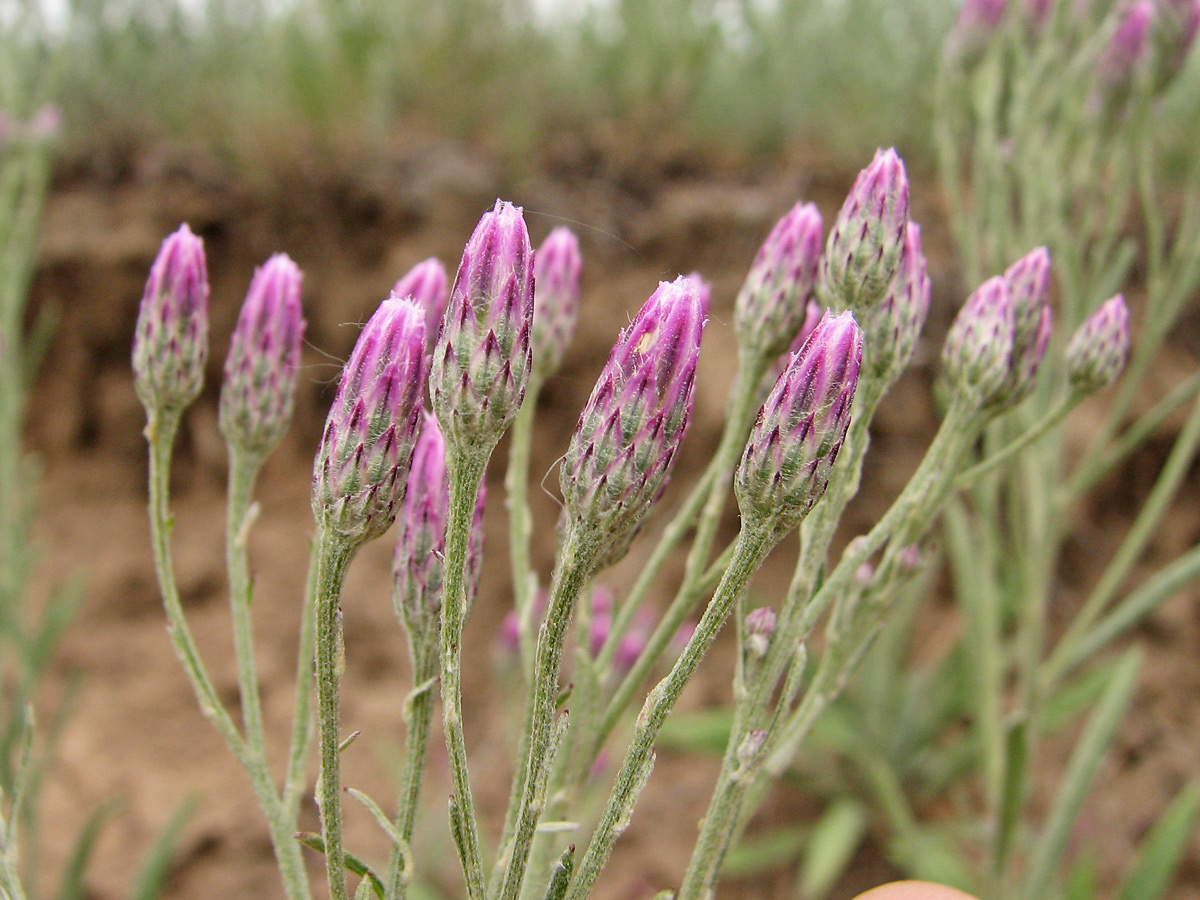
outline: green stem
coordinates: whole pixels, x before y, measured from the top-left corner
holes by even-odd
[[[985,475],[996,470],[1053,430],[1078,404],[1084,397],[1072,391],[1064,397],[1016,439],[1009,442],[987,457],[961,473],[955,481],[955,488],[963,489],[969,486]]]
[[[653,745],[667,716],[719,632],[736,600],[743,594],[750,579],[779,538],[768,525],[747,526],[744,522],[731,562],[691,638],[669,673],[648,695],[637,721],[634,734],[601,820],[578,867],[577,874],[567,895],[567,900],[582,900],[589,896],[599,872],[611,853],[615,841],[627,826],[635,802],[646,780],[648,768],[653,759]]]
[[[542,385],[541,378],[531,376],[520,411],[511,431],[508,465],[505,478],[505,486],[509,520],[509,548],[515,607],[518,616],[521,666],[528,685],[533,673],[535,641],[533,624],[536,576],[532,571],[530,560],[530,548],[532,529],[532,518],[528,500],[528,485],[531,449],[538,396]]]
[[[339,688],[344,662],[340,608],[339,604],[346,573],[356,547],[344,537],[322,529],[318,537],[317,591],[316,598],[316,681],[317,685],[320,765],[318,797],[328,883],[332,900],[348,900],[342,830],[341,787],[340,781]]]
[[[461,679],[462,651],[461,647],[467,600],[466,569],[469,538],[479,489],[490,453],[464,452],[462,448],[448,447],[449,503],[446,535],[440,634],[441,694],[445,737],[455,797],[452,803],[461,821],[455,831],[456,843],[470,900],[485,900],[486,894],[477,822],[471,788],[462,715]]]

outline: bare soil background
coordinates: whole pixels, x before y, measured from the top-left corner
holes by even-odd
[[[184,220],[205,239],[212,283],[212,348],[206,392],[185,420],[173,476],[176,560],[187,612],[219,690],[237,704],[223,561],[225,456],[215,423],[220,366],[252,270],[274,251],[287,251],[304,270],[308,342],[295,426],[262,474],[261,515],[252,536],[258,656],[267,724],[280,760],[289,725],[297,630],[311,522],[308,495],[313,453],[339,368],[367,316],[409,266],[434,254],[453,272],[471,228],[498,195],[524,206],[535,245],[560,221],[575,227],[585,252],[584,297],[578,334],[568,362],[542,395],[532,470],[555,490],[553,467],[614,338],[659,281],[698,269],[714,285],[714,303],[702,360],[694,420],[674,483],[651,521],[661,527],[715,445],[736,351],[731,326],[733,299],[754,252],[774,221],[799,198],[814,200],[831,222],[858,164],[799,149],[770,164],[614,135],[610,140],[564,140],[514,175],[462,144],[410,142],[353,162],[297,156],[281,171],[239,183],[214,159],[180,146],[109,149],[61,166],[50,198],[32,307],[61,310],[61,322],[32,400],[28,440],[45,465],[36,538],[41,555],[38,596],[68,576],[86,580],[86,600],[64,641],[47,695],[50,700],[76,671],[87,675],[44,798],[47,870],[56,873],[86,814],[116,796],[124,810],[104,834],[88,887],[95,900],[123,898],[143,852],[181,799],[195,791],[202,801],[182,840],[166,894],[174,899],[281,897],[265,829],[243,774],[199,712],[169,643],[152,568],[146,519],[144,417],[132,391],[128,351],[145,275],[162,238]],[[1187,779],[1200,774],[1200,592],[1194,587],[1153,616],[1134,638],[1147,652],[1139,694],[1085,816],[1081,840],[1095,838],[1108,876],[1129,860],[1131,847]],[[389,605],[390,544],[386,539],[366,547],[352,568],[344,601],[348,670],[344,688],[344,729],[364,732],[344,758],[345,780],[391,807],[388,760],[402,744],[401,704],[409,685],[404,638]],[[934,180],[915,172],[913,218],[922,224],[935,287],[933,314],[915,366],[882,405],[861,494],[847,515],[845,536],[863,531],[903,485],[934,430],[929,390],[940,339],[963,296]],[[466,716],[478,805],[493,838],[507,798],[515,705],[495,649],[497,629],[510,604],[502,485],[506,445],[491,463],[485,582],[467,630]],[[664,753],[600,889],[604,898],[642,898],[678,882],[715,776],[717,760]],[[1083,507],[1054,603],[1069,611],[1128,526],[1171,444],[1172,422]],[[436,739],[417,862],[450,897],[458,894],[455,858],[443,827],[448,778]],[[1200,490],[1194,477],[1148,553],[1147,568],[1200,540]],[[705,664],[681,705],[693,709],[728,699],[732,655],[726,640]],[[1146,397],[1157,396],[1198,363],[1194,313],[1155,371]],[[384,854],[384,838],[366,813],[348,800],[348,846],[370,858]],[[794,788],[780,788],[760,816],[763,824],[813,816],[817,807]],[[871,843],[835,896],[846,897],[893,874]],[[551,561],[555,504],[535,489],[536,565],[545,578]],[[792,896],[789,871],[727,884],[721,895],[744,898]],[[956,623],[945,600],[928,603],[923,653],[936,652]],[[792,544],[783,545],[754,585],[765,597],[782,590],[790,573]],[[1200,898],[1200,840],[1193,840],[1176,897]],[[619,591],[628,587],[650,541],[642,538],[627,561],[603,577]],[[1072,421],[1073,440],[1084,441],[1100,407],[1089,404]],[[1048,759],[1040,782],[1049,789],[1063,760]],[[655,600],[668,596],[676,559]],[[324,890],[317,858],[311,859],[314,884]],[[310,802],[303,824],[317,828]]]

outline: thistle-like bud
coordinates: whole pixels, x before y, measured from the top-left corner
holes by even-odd
[[[449,478],[446,466],[445,444],[436,417],[425,411],[420,433],[413,450],[406,491],[398,514],[399,530],[393,558],[394,602],[396,613],[414,635],[431,635],[438,622],[442,591],[445,534],[449,513]],[[486,484],[481,484],[468,543],[466,587],[469,605],[476,594],[481,567],[483,538],[483,514],[486,497]]]
[[[395,285],[391,293],[401,298],[409,297],[425,311],[425,330],[426,342],[431,352],[438,338],[447,301],[448,291],[448,278],[444,265],[435,257],[431,257],[413,266]]]
[[[770,359],[783,352],[804,322],[807,307],[815,288],[822,245],[823,225],[821,216],[815,205],[798,203],[778,221],[759,250],[736,300],[734,320],[738,340],[744,355]]]
[[[1111,386],[1124,367],[1130,350],[1128,312],[1123,296],[1119,294],[1107,301],[1081,324],[1069,341],[1066,351],[1068,374],[1072,387],[1081,394],[1089,394]]]
[[[1155,8],[1152,0],[1138,0],[1126,10],[1098,62],[1100,78],[1105,88],[1112,90],[1127,87],[1132,80],[1136,70],[1148,57],[1150,28],[1155,18]]]
[[[822,267],[822,285],[828,293],[830,306],[838,311],[849,310],[861,316],[881,300],[895,273],[903,249],[908,218],[908,201],[909,187],[903,163],[894,149],[878,150],[872,163],[860,173],[838,215],[828,239]]]
[[[434,353],[430,383],[432,403],[448,445],[474,453],[489,452],[515,418],[522,402],[531,369],[530,338],[534,303],[533,254],[521,209],[498,200],[494,209],[484,215],[467,244],[451,293]]]
[[[806,314],[804,320],[792,341],[787,351],[780,355],[765,378],[762,390],[762,399],[765,399],[771,388],[786,368],[792,356],[801,350],[815,328],[827,311],[815,300],[810,300],[806,306]]]
[[[354,543],[361,543],[381,535],[395,518],[396,507],[402,495],[419,422],[424,370],[424,311],[412,301],[393,296],[383,302],[365,326],[344,369],[315,460],[312,505],[318,525]]]
[[[777,615],[771,607],[759,607],[747,614],[745,621],[745,651],[747,656],[754,660],[762,660],[768,652],[771,638],[775,631],[777,623]]]
[[[735,491],[743,519],[770,524],[778,535],[795,528],[824,493],[834,461],[845,436],[861,364],[863,336],[851,313],[823,317],[800,353],[795,354],[760,409],[735,475]]]
[[[559,474],[567,516],[574,526],[605,542],[606,552],[597,563],[607,566],[623,557],[638,528],[665,487],[690,417],[696,365],[705,322],[699,283],[685,276],[673,282],[660,284],[626,330],[622,331],[579,419]]]
[[[159,411],[179,411],[195,400],[201,391],[208,346],[208,308],[209,289],[203,243],[185,224],[164,240],[152,267],[140,307],[134,339],[132,359],[137,395],[149,414]]]
[[[903,248],[898,268],[881,303],[862,312],[859,321],[864,333],[864,368],[877,378],[889,382],[894,381],[909,363],[928,314],[931,288],[920,238],[920,227],[910,221],[906,228]]]
[[[535,295],[531,342],[534,369],[542,379],[558,371],[574,333],[580,294],[580,280],[582,260],[577,237],[568,228],[561,226],[553,230],[538,249],[534,265]]]
[[[290,423],[293,411],[302,340],[305,327],[301,307],[301,271],[286,254],[276,254],[256,271],[238,319],[225,365],[219,408],[219,423],[222,434],[230,446],[263,456],[276,446]]]
[[[1015,314],[1008,284],[1004,277],[996,276],[983,283],[967,300],[952,325],[943,348],[943,367],[945,376],[953,389],[981,408],[1002,399],[1012,369],[1015,327]]]
[[[1004,275],[1013,308],[1014,328],[1012,363],[1007,384],[996,401],[1004,405],[1013,405],[1026,397],[1036,384],[1036,375],[1047,348],[1052,329],[1052,319],[1047,296],[1050,268],[1050,257],[1046,247],[1039,247],[1024,256],[1007,269]]]
[[[952,30],[948,42],[948,51],[951,57],[961,65],[971,65],[980,58],[997,29],[1005,13],[1007,6],[1007,0],[965,0],[960,9],[960,13]]]

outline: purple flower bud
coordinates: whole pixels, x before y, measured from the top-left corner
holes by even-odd
[[[650,639],[650,629],[644,620],[634,623],[618,642],[613,661],[613,668],[619,672],[626,672],[632,669],[645,651]]]
[[[1039,247],[1027,254],[1007,269],[1004,275],[1013,308],[1014,328],[1012,362],[1008,382],[996,400],[1005,405],[1013,405],[1026,397],[1036,384],[1036,375],[1047,348],[1052,329],[1052,319],[1048,303],[1047,291],[1050,271],[1050,258],[1046,247]]]
[[[758,252],[736,300],[734,322],[739,343],[743,353],[767,359],[777,356],[786,348],[802,324],[815,288],[822,245],[823,225],[821,215],[814,204],[798,204],[778,221]]]
[[[745,651],[748,657],[754,660],[760,660],[765,657],[769,648],[770,640],[775,631],[777,623],[777,617],[775,611],[769,607],[760,607],[747,614],[745,621]]]
[[[1012,367],[1015,329],[1015,313],[1008,284],[1004,277],[996,276],[983,283],[967,300],[952,325],[943,348],[943,366],[945,374],[952,388],[980,407],[989,405],[1003,397]]]
[[[701,314],[707,318],[711,307],[712,295],[712,287],[711,283],[704,279],[700,272],[694,270],[686,276],[698,286],[700,297]]]
[[[574,333],[580,294],[580,278],[582,263],[578,240],[568,228],[560,226],[554,229],[541,245],[536,254],[534,269],[536,287],[531,341],[534,368],[543,379],[559,369]]]
[[[391,293],[402,298],[409,297],[425,311],[425,328],[426,342],[431,352],[438,338],[447,301],[448,291],[448,277],[444,266],[437,258],[431,257],[413,266],[395,285]]]
[[[208,346],[208,309],[209,287],[202,241],[184,224],[164,241],[152,267],[140,307],[135,334],[132,359],[137,395],[150,414],[160,410],[179,411],[194,400],[201,391]]]
[[[398,514],[399,531],[393,557],[394,603],[397,614],[413,634],[428,634],[428,629],[436,627],[441,603],[445,534],[449,513],[449,478],[446,466],[445,444],[437,420],[431,413],[422,414],[422,428],[413,450],[406,491]],[[486,497],[486,486],[481,484],[468,545],[466,586],[469,605],[476,594],[481,567],[483,537],[482,520]]]
[[[1007,8],[1007,0],[965,0],[949,38],[949,52],[960,64],[969,65],[977,61],[983,53],[1002,20]]]
[[[760,409],[735,475],[735,491],[743,519],[772,525],[777,534],[794,529],[824,493],[834,461],[846,433],[861,363],[863,336],[850,313],[823,317],[800,353],[795,354]]]
[[[219,409],[219,422],[222,433],[229,444],[254,454],[265,455],[279,442],[289,425],[293,410],[302,339],[305,327],[301,307],[301,271],[286,254],[275,254],[255,273],[235,329],[225,367]]]
[[[877,378],[890,382],[900,375],[910,360],[928,314],[931,287],[920,239],[920,227],[909,221],[905,233],[904,244],[898,268],[881,303],[862,312],[858,320],[864,332],[864,366]]]
[[[792,356],[801,350],[811,334],[824,315],[826,311],[816,300],[810,300],[806,306],[806,313],[804,321],[795,335],[787,351],[781,354],[764,380],[762,397],[764,401],[771,388],[786,368]]]
[[[335,399],[328,416],[315,463],[312,499],[314,514],[321,527],[359,544],[382,534],[395,518],[396,507],[402,495],[419,423],[424,369],[424,311],[412,301],[393,296],[383,302],[365,326],[344,369]]]
[[[575,526],[603,540],[608,551],[599,564],[606,565],[621,559],[650,508],[665,487],[690,417],[696,365],[705,322],[699,282],[682,276],[672,283],[662,282],[627,328],[622,331],[579,419],[559,474],[567,514]]]
[[[1114,382],[1124,367],[1130,350],[1128,312],[1123,296],[1118,294],[1106,302],[1080,325],[1069,341],[1066,351],[1066,357],[1069,379],[1073,388],[1080,393],[1087,394],[1106,388]]]
[[[830,295],[830,306],[838,310],[849,310],[861,315],[881,300],[895,273],[903,249],[908,218],[908,201],[909,187],[903,163],[893,149],[877,151],[873,162],[860,173],[838,215],[828,239],[822,270],[822,285]]]
[[[1155,18],[1155,9],[1152,0],[1139,0],[1128,7],[1101,56],[1098,63],[1101,81],[1109,89],[1127,87],[1133,78],[1135,71],[1147,57],[1149,47],[1148,42],[1150,27]]]
[[[484,215],[467,244],[451,293],[433,357],[430,386],[433,407],[449,446],[474,453],[490,450],[515,418],[522,402],[531,369],[530,341],[534,302],[533,254],[521,209],[498,200],[494,209]]]

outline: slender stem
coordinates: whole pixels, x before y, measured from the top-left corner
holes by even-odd
[[[306,782],[306,770],[314,735],[311,698],[315,667],[315,614],[319,556],[315,542],[310,541],[310,557],[298,641],[293,726],[288,766],[283,795],[283,803],[292,822],[297,821],[299,806]]]
[[[535,578],[530,561],[530,546],[532,530],[532,518],[528,500],[528,485],[531,449],[538,396],[542,385],[541,378],[534,376],[529,381],[520,411],[511,431],[508,465],[505,478],[506,499],[509,518],[509,548],[515,607],[518,616],[521,666],[528,684],[533,675],[535,640],[533,625],[534,616]]]
[[[455,795],[454,806],[461,821],[455,830],[456,842],[470,900],[485,900],[486,894],[477,823],[470,783],[462,715],[461,680],[461,645],[467,598],[466,569],[469,537],[479,490],[489,453],[465,452],[459,447],[448,447],[449,501],[443,573],[443,594],[441,614],[441,694],[445,737]]]
[[[316,662],[320,763],[320,779],[318,793],[328,883],[332,900],[348,900],[342,831],[341,786],[340,782],[339,687],[344,661],[339,603],[346,573],[356,547],[342,536],[322,529],[318,539],[318,564],[316,606]]]
[[[1053,430],[1078,404],[1084,398],[1080,394],[1072,392],[1065,396],[1017,438],[1009,442],[987,457],[961,473],[955,481],[955,487],[961,489],[968,487],[983,476],[996,470]]]
[[[669,673],[649,694],[638,717],[635,732],[600,822],[579,865],[576,876],[567,895],[567,900],[583,900],[590,894],[596,878],[611,852],[616,840],[627,825],[639,792],[645,783],[647,768],[652,761],[654,743],[667,716],[719,632],[729,612],[778,538],[768,526],[747,526],[744,522],[733,556],[723,578],[691,638]]]

